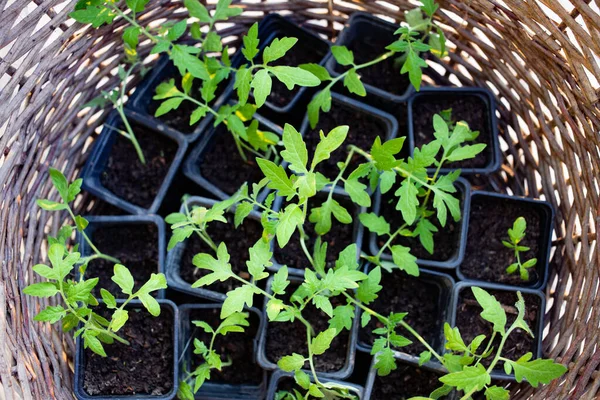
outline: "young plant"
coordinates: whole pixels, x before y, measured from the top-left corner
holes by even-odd
[[[521,253],[531,250],[529,247],[520,245],[520,243],[525,237],[525,233],[527,225],[526,221],[524,217],[518,217],[514,222],[512,228],[508,228],[509,241],[502,241],[503,245],[508,248],[514,250],[516,262],[507,267],[506,271],[508,274],[512,274],[518,271],[521,279],[525,281],[529,280],[529,273],[528,269],[535,267],[537,263],[537,259],[533,258],[524,262],[521,261]]]

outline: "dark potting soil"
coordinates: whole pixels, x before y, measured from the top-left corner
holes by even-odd
[[[149,208],[152,204],[160,188],[178,149],[177,144],[174,140],[150,130],[140,125],[132,124],[132,127],[146,160],[146,164],[142,164],[131,142],[124,137],[118,134],[113,146],[104,171],[100,176],[101,184],[117,196],[140,207]]]
[[[326,267],[330,267],[334,266],[340,252],[354,242],[354,224],[343,224],[338,221],[332,215],[332,226],[330,231],[321,237],[322,243],[327,243]],[[290,268],[305,269],[308,264],[306,257],[301,245],[299,234],[296,229],[287,245],[282,250],[275,241],[274,256],[278,264],[282,265],[286,265]],[[315,231],[315,224],[309,222],[308,217],[303,226],[304,230],[308,237],[306,241],[306,245],[311,253],[314,248],[314,244],[318,236]],[[335,200],[348,211],[354,219],[357,214],[358,210],[352,202],[339,196],[334,196]],[[326,199],[324,195],[317,194],[317,196],[310,198],[308,202],[309,210],[320,206]]]
[[[427,342],[435,346],[440,340],[443,330],[443,319],[439,304],[442,293],[438,285],[421,277],[410,276],[402,271],[395,270],[391,273],[382,270],[382,281],[386,282],[378,294],[378,298],[370,305],[372,309],[383,315],[388,315],[393,312],[398,313],[405,312],[409,313],[404,320],[423,336]],[[384,326],[373,317],[366,327],[359,330],[359,341],[370,346],[379,335],[373,334],[373,330]],[[409,354],[418,356],[421,352],[426,350],[423,345],[416,341],[412,335],[403,328],[396,328],[398,333],[414,342],[410,345],[395,349]]]
[[[234,194],[240,187],[243,183],[248,182],[249,185],[259,182],[264,176],[256,161],[256,156],[247,152],[245,153],[248,159],[245,162],[239,153],[232,135],[227,129],[225,125],[221,124],[217,128],[211,141],[206,148],[205,152],[201,155],[202,159],[198,160],[201,175],[210,182],[227,194]]]
[[[216,244],[223,242],[226,244],[230,257],[230,262],[233,272],[245,279],[250,279],[247,269],[246,262],[249,258],[249,248],[253,246],[262,235],[262,227],[259,221],[248,218],[236,229],[233,222],[233,215],[228,213],[225,215],[229,223],[225,224],[217,222],[208,227],[207,232]],[[187,241],[182,257],[180,269],[180,274],[183,279],[189,283],[193,283],[210,272],[207,270],[198,268],[193,265],[193,257],[199,253],[206,253],[215,256],[211,248],[194,233]],[[225,293],[242,285],[238,280],[230,279],[223,282],[218,281],[208,286],[203,286],[203,288],[221,293]]]
[[[254,343],[258,330],[260,321],[256,314],[249,313],[249,326],[244,328],[242,333],[234,332],[228,333],[225,337],[219,334],[215,340],[213,348],[221,357],[224,362],[229,359],[233,362],[233,366],[223,367],[221,371],[212,370],[210,383],[260,385],[263,379],[263,370],[254,364]],[[192,310],[190,314],[190,321],[203,321],[209,324],[213,329],[217,329],[221,322],[219,308],[209,309]],[[206,333],[203,329],[196,327],[190,323],[189,329],[193,332],[192,336],[203,342],[208,346],[212,338],[211,334]],[[201,356],[192,354],[192,370],[203,362]]]
[[[419,259],[439,261],[448,261],[458,252],[460,244],[460,233],[461,226],[460,221],[456,223],[448,212],[446,227],[442,227],[434,214],[429,220],[439,230],[433,234],[434,246],[434,250],[433,254],[429,253],[421,244],[419,238],[406,237],[399,235],[393,240],[392,244],[398,244],[410,248],[411,254]],[[383,216],[390,225],[392,232],[396,230],[402,226],[404,222],[401,212],[396,209],[398,198],[394,194],[398,187],[394,187],[381,196],[381,203],[379,215]],[[377,246],[382,247],[388,238],[382,236],[377,236]],[[463,196],[460,191],[454,194],[460,193],[460,206],[462,211],[463,203]]]
[[[362,82],[396,95],[401,95],[405,93],[410,84],[408,74],[400,74],[402,63],[397,61],[397,57],[391,57],[372,66],[357,71],[361,77]],[[369,31],[363,30],[360,35],[355,38],[345,46],[354,53],[354,60],[355,64],[362,64],[371,61],[376,58],[387,52],[386,47],[395,40],[394,36],[392,32],[386,32],[381,29],[376,29]],[[349,68],[336,64],[336,71],[341,73]]]
[[[482,309],[476,301],[471,289],[467,288],[459,293],[456,317],[456,326],[460,331],[465,343],[469,343],[477,336],[483,334],[490,338],[493,332],[492,324],[481,318],[480,314]],[[508,338],[502,351],[502,356],[515,361],[528,352],[536,354],[537,346],[537,339],[530,336],[521,329],[516,329]],[[493,290],[485,290],[495,296],[505,309],[507,317],[507,327],[517,318],[517,311],[514,306],[518,299],[516,292]],[[539,297],[531,294],[523,293],[526,308],[525,321],[534,333],[541,311],[541,301]],[[486,359],[482,360],[482,365],[489,366],[495,353]],[[497,350],[501,337],[497,337],[492,346]],[[495,369],[502,370],[503,361],[499,361]]]
[[[419,147],[430,142],[434,139],[433,116],[447,109],[452,109],[452,121],[466,121],[471,130],[480,132],[479,136],[468,144],[486,143],[487,147],[473,159],[466,160],[444,164],[445,167],[460,168],[482,168],[489,164],[493,157],[493,150],[492,146],[493,140],[489,122],[491,115],[486,102],[478,96],[463,94],[449,94],[436,93],[417,97],[413,103],[412,117],[413,121],[415,147]]]
[[[173,326],[173,315],[170,309],[162,308],[160,316],[154,317],[144,310],[129,307],[129,319],[126,325],[117,332],[121,337],[129,341],[131,345],[126,345],[115,341],[112,345],[104,345],[107,357],[101,357],[86,348],[83,378],[83,389],[90,395],[164,395],[171,391],[173,386],[173,353],[174,349]],[[100,312],[105,317],[110,315],[106,312]]]
[[[293,322],[274,322],[267,325],[265,349],[266,356],[269,361],[276,363],[284,356],[296,353],[308,357],[306,330],[305,325],[297,319]],[[349,337],[349,333],[346,329],[334,338],[329,349],[325,353],[314,357],[316,372],[335,372],[340,370],[344,367],[347,357]],[[323,332],[329,328],[329,318],[326,314],[319,310],[311,303],[303,310],[303,316],[311,325],[316,333]],[[298,287],[298,283],[292,282],[286,290],[286,294],[279,297],[288,305],[290,297]],[[339,305],[347,304],[344,297],[340,296],[330,299],[334,308]],[[309,368],[308,361],[304,367]]]
[[[138,224],[121,224],[114,226],[100,226],[93,231],[91,239],[100,251],[116,258],[129,269],[134,279],[134,291],[140,288],[150,277],[152,273],[158,273],[159,250],[158,245],[158,230],[155,224],[148,223]],[[111,280],[114,272],[114,262],[100,259],[90,261],[85,275],[92,277],[98,277],[99,281],[93,291],[94,295],[98,296],[102,287],[107,290],[118,298],[127,298],[128,295],[123,294],[118,285]]]
[[[539,244],[542,227],[542,216],[537,208],[531,203],[504,199],[487,196],[474,196],[472,200],[465,256],[464,260],[460,267],[462,273],[468,278],[492,282],[521,286],[527,285],[540,279],[535,267],[529,268],[529,281],[522,281],[518,271],[512,274],[506,273],[506,268],[516,261],[514,250],[507,248],[502,244],[502,240],[510,241],[507,231],[518,217],[524,217],[527,222],[525,237],[520,244],[531,248],[526,252],[521,252],[521,262],[534,258],[538,258],[539,262],[544,258],[540,253],[541,249]]]
[[[319,121],[315,129],[309,129],[304,136],[304,140],[306,144],[309,154],[313,154],[320,140],[320,131],[322,130],[326,135],[333,129],[342,125],[349,125],[350,128],[345,141],[337,150],[332,153],[330,158],[321,162],[317,167],[315,171],[321,173],[330,179],[335,179],[339,173],[338,162],[344,162],[348,154],[347,146],[354,145],[366,151],[370,151],[372,144],[378,135],[383,143],[386,139],[388,132],[385,124],[378,119],[368,114],[341,104],[335,101],[330,112],[320,114]],[[361,163],[365,161],[360,155],[355,155],[347,169],[347,173],[351,172]]]
[[[444,385],[439,380],[440,375],[430,371],[407,365],[399,365],[399,368],[393,371],[386,377],[376,376],[371,396],[371,400],[386,400],[390,399],[399,400],[404,400],[418,396],[427,397],[435,390]],[[439,399],[446,399],[449,397],[445,396]]]

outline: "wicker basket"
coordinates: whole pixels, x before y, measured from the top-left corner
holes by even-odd
[[[559,381],[537,390],[518,385],[512,386],[515,398],[533,397],[539,399],[596,398],[600,384],[600,299],[597,284],[600,261],[599,234],[600,216],[600,112],[598,105],[600,70],[600,0],[441,0],[441,9],[437,16],[445,29],[451,51],[449,59],[435,66],[439,79],[461,86],[477,85],[491,88],[498,95],[502,125],[500,131],[504,155],[502,171],[490,178],[496,191],[546,198],[556,209],[553,267],[547,291],[549,309],[546,318],[544,353],[569,366],[569,372]],[[1,1],[0,6],[0,153],[0,264],[1,268],[0,313],[0,398],[72,399],[71,358],[74,348],[72,339],[47,325],[31,320],[45,303],[23,295],[21,289],[34,280],[31,266],[43,259],[45,233],[55,231],[62,220],[36,208],[35,198],[48,196],[47,169],[51,165],[63,170],[68,177],[74,178],[88,155],[89,144],[106,113],[81,112],[80,105],[95,97],[99,90],[114,87],[118,55],[122,54],[121,21],[97,30],[77,24],[67,17],[76,2],[59,0]],[[405,10],[415,7],[408,0],[368,1],[299,0],[288,2],[241,2],[246,12],[231,23],[219,27],[222,34],[237,40],[250,24],[270,12],[281,12],[333,39],[352,12],[359,10],[399,19]],[[152,1],[142,18],[144,22],[183,18],[181,2]],[[90,204],[85,196],[78,203],[81,208]],[[140,51],[149,53],[148,43]]]

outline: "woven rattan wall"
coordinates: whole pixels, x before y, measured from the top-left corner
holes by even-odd
[[[598,105],[600,70],[600,0],[443,0],[437,17],[443,25],[452,51],[449,58],[435,67],[442,79],[458,85],[489,86],[499,97],[504,160],[502,171],[490,179],[497,190],[548,199],[557,209],[553,269],[548,290],[549,303],[544,351],[570,367],[563,379],[536,391],[524,386],[514,386],[515,398],[533,396],[539,399],[594,398],[600,394],[600,296],[598,292],[600,201],[600,112]],[[0,230],[0,398],[72,399],[71,356],[74,350],[73,341],[48,325],[31,321],[33,316],[46,304],[22,294],[22,288],[33,281],[31,266],[43,259],[44,234],[58,228],[60,221],[36,207],[35,198],[48,195],[47,167],[61,168],[69,178],[75,176],[86,158],[90,140],[105,113],[82,112],[79,106],[95,96],[100,89],[112,87],[121,52],[121,22],[96,30],[75,23],[67,17],[75,1],[53,0],[0,0]],[[408,1],[243,1],[246,12],[232,23],[218,27],[235,42],[248,26],[269,12],[281,12],[333,39],[352,11],[361,10],[396,19],[415,6]],[[181,2],[152,1],[141,20],[149,23],[182,18]]]

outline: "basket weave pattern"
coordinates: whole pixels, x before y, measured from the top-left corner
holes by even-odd
[[[597,286],[600,263],[600,199],[600,111],[598,107],[600,71],[600,0],[442,0],[437,16],[445,30],[451,52],[449,58],[433,67],[429,74],[439,81],[462,86],[486,86],[498,94],[504,159],[502,171],[489,179],[497,191],[547,199],[556,209],[554,252],[547,294],[550,306],[546,319],[544,353],[570,367],[563,379],[537,391],[525,385],[513,385],[515,399],[533,396],[537,399],[596,398],[600,384],[600,297]],[[51,195],[46,173],[49,165],[63,170],[67,178],[75,178],[88,154],[90,139],[108,111],[81,109],[81,105],[116,84],[116,70],[122,50],[122,20],[103,28],[82,27],[67,17],[76,2],[57,0],[12,1],[0,0],[0,235],[0,398],[70,399],[72,383],[71,357],[74,352],[73,340],[58,329],[31,320],[46,303],[22,294],[22,288],[34,281],[31,266],[44,260],[45,234],[55,232],[63,220],[37,208],[34,199]],[[247,11],[231,23],[219,27],[221,34],[236,42],[249,25],[269,12],[281,12],[333,39],[353,11],[361,10],[401,21],[404,11],[416,6],[405,0],[383,2],[365,1],[300,0],[288,2],[239,3]],[[181,2],[151,1],[140,20],[149,23],[184,17]],[[141,54],[149,53],[149,42],[140,47]],[[90,204],[84,196],[78,206]]]

